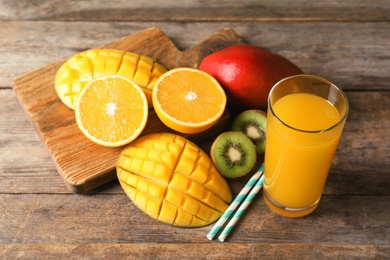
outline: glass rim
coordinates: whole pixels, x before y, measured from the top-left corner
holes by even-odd
[[[299,75],[295,75],[283,78],[276,83],[274,85],[271,89],[268,96],[268,106],[271,112],[273,117],[280,123],[290,129],[304,133],[314,134],[328,132],[334,129],[340,125],[344,122],[349,112],[349,104],[348,99],[344,91],[340,88],[328,80],[322,77],[314,75],[308,74],[297,74]],[[345,111],[343,115],[338,122],[331,126],[330,127],[318,130],[306,130],[294,127],[286,123],[278,117],[273,109],[273,107],[271,104],[271,98],[272,94],[277,87],[279,85],[283,82],[289,80],[293,78],[299,78],[297,77],[301,78],[305,77],[306,78],[312,78],[326,83],[335,88],[341,95],[345,101]],[[298,93],[306,93],[304,92],[295,92]]]

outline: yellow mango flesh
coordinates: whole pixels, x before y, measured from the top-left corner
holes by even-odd
[[[148,100],[149,107],[152,107],[151,93],[158,77],[167,71],[164,67],[152,58],[147,56],[125,51],[109,49],[92,49],[75,55],[66,61],[58,70],[55,77],[55,89],[62,102],[72,109],[74,109],[79,95],[86,85],[91,80],[102,76],[111,75],[121,75],[133,81],[142,88]]]
[[[171,133],[159,133],[142,136],[128,145],[122,150],[117,163],[117,175],[122,188],[134,204],[148,215],[162,222],[181,227],[196,227],[205,226],[214,222],[220,217],[227,208],[232,199],[231,191],[226,181],[217,170],[208,155],[193,143],[182,137]]]

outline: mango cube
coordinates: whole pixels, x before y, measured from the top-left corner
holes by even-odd
[[[123,189],[132,202],[148,215],[162,222],[176,226],[189,227],[197,227],[209,225],[217,220],[227,208],[232,199],[231,191],[226,181],[216,169],[207,154],[194,144],[181,136],[169,133],[159,133],[142,136],[123,148],[117,163],[117,176]]]
[[[149,107],[152,107],[151,93],[158,77],[167,71],[164,67],[151,57],[121,50],[107,49],[92,49],[77,54],[67,60],[58,70],[56,74],[54,83],[57,94],[61,101],[71,109],[75,109],[79,94],[87,83],[98,77],[112,75],[120,75],[133,81],[143,89],[148,99]],[[71,89],[64,91],[64,86],[70,86]],[[72,95],[68,95],[65,93],[72,93]]]

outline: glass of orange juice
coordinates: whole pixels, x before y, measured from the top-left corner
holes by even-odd
[[[349,108],[347,97],[343,91],[327,80],[317,76],[305,74],[301,74],[283,79],[274,85],[269,94],[267,118],[267,131],[264,168],[264,186],[263,195],[266,203],[271,210],[285,217],[301,217],[309,214],[314,211],[319,202],[345,122]]]

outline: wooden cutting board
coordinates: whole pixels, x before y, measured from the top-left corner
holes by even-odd
[[[98,145],[88,140],[80,131],[75,121],[74,111],[65,106],[59,99],[54,88],[54,78],[58,69],[67,60],[62,60],[48,65],[35,71],[17,77],[13,83],[14,90],[22,106],[40,135],[52,158],[60,174],[71,191],[78,193],[84,193],[90,190],[116,178],[115,168],[117,159],[122,148],[109,148]],[[206,55],[228,46],[238,44],[242,42],[241,38],[231,29],[227,28],[219,31],[202,42],[185,51],[179,51],[170,39],[158,28],[150,28],[116,40],[98,47],[124,50],[151,56],[168,69],[179,67],[198,67],[200,62]],[[227,110],[219,122],[213,127],[204,133],[193,135],[182,135],[195,142],[217,133],[225,128],[229,120],[229,114]],[[151,108],[147,125],[142,135],[164,131],[173,132],[162,123]]]

